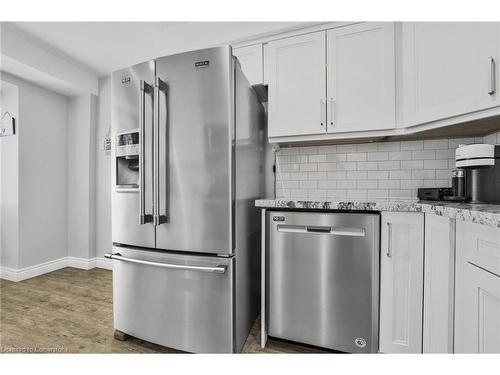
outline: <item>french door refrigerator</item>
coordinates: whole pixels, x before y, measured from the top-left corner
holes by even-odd
[[[229,47],[218,47],[163,57],[112,73],[112,226],[113,252],[105,256],[113,260],[114,331],[165,346],[189,352],[240,352],[257,315],[259,304],[260,226],[259,213],[254,207],[254,200],[264,195],[264,113],[255,93],[242,72]]]

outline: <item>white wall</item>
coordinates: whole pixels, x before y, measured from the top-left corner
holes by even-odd
[[[68,256],[89,259],[95,257],[95,156],[95,127],[96,101],[94,96],[90,94],[69,98],[68,134],[66,140],[68,147],[67,182],[68,186],[67,205],[67,248]]]
[[[2,267],[17,268],[19,261],[18,257],[19,251],[19,209],[18,205],[19,201],[18,190],[18,135],[0,138],[0,263]],[[18,87],[0,80],[0,116],[9,111],[18,121]]]
[[[103,257],[104,253],[111,251],[112,244],[111,227],[111,156],[106,154],[103,148],[103,143],[108,133],[111,123],[111,86],[109,77],[104,77],[99,80],[99,89],[98,106],[96,130],[96,192],[95,199],[96,209],[96,219],[95,223],[96,229],[96,257]]]
[[[66,231],[67,157],[66,142],[68,118],[68,101],[66,97],[32,84],[16,77],[4,74],[3,79],[8,82],[17,85],[19,90],[18,155],[19,171],[18,176],[19,214],[19,262],[16,268],[24,268],[65,257],[67,253],[66,246]]]

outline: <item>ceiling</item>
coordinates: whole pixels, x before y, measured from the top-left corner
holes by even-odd
[[[234,42],[273,33],[296,29],[312,24],[297,22],[12,22],[8,25],[33,40],[43,44],[49,49],[74,61],[86,68],[98,76],[104,76],[115,70],[158,57],[170,54]]]

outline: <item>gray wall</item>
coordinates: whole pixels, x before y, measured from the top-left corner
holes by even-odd
[[[13,268],[17,268],[19,255],[19,204],[18,173],[19,168],[18,159],[18,135],[0,138],[0,263],[2,267]],[[0,80],[0,115],[2,115],[7,111],[18,120],[18,104],[19,96],[17,86],[5,82]]]
[[[66,97],[32,84],[13,76],[3,74],[2,79],[18,86],[19,90],[18,153],[19,172],[18,181],[19,204],[18,208],[19,224],[19,262],[16,268],[23,268],[66,257],[66,236],[67,224],[66,219],[67,197],[67,155],[66,140],[68,120],[68,101]]]
[[[103,257],[104,253],[111,251],[112,244],[111,229],[111,156],[105,153],[103,146],[111,124],[111,89],[109,77],[104,77],[99,80],[99,92],[96,131],[96,138],[95,157],[96,163],[95,174],[96,188],[95,186],[96,219],[95,223],[96,239],[96,257]]]

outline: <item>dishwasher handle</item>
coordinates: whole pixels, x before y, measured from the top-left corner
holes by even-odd
[[[297,225],[277,224],[277,232],[294,233],[314,234],[312,235],[321,234],[343,236],[364,237],[366,233],[364,228],[344,227],[318,226],[301,225]]]

